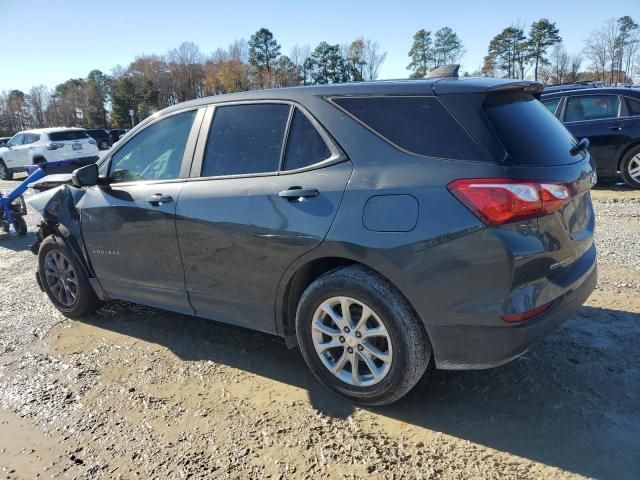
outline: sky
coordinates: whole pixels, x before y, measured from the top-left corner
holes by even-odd
[[[433,32],[447,25],[459,35],[466,49],[460,70],[472,72],[479,69],[491,39],[510,23],[524,25],[526,32],[532,21],[545,17],[556,23],[569,53],[580,51],[590,32],[600,27],[608,19],[628,15],[640,21],[640,0],[548,0],[524,1],[458,0],[454,1],[402,0],[326,0],[238,1],[152,0],[113,0],[96,2],[92,0],[30,0],[0,0],[2,23],[2,61],[0,65],[0,90],[20,89],[24,91],[41,84],[52,87],[70,78],[86,77],[89,71],[97,68],[109,74],[116,65],[127,66],[135,57],[144,54],[163,54],[185,41],[195,42],[206,55],[220,47],[225,48],[236,39],[247,38],[262,26],[270,29],[282,47],[282,53],[286,55],[295,44],[315,46],[321,41],[332,43],[348,43],[361,35],[376,40],[388,56],[380,71],[380,78],[405,78],[410,74],[406,69],[413,33],[423,28]]]

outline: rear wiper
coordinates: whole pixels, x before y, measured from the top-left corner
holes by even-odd
[[[577,154],[586,150],[589,146],[589,140],[586,138],[582,138],[576,145],[571,148],[570,153],[570,154],[575,156]]]

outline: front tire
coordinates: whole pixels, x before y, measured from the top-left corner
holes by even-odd
[[[629,187],[638,189],[640,186],[640,145],[633,148],[627,153],[622,161],[620,170],[624,181]]]
[[[103,140],[99,143],[99,149],[101,150],[105,150],[109,149],[109,145],[107,141]]]
[[[100,303],[82,268],[71,249],[57,236],[51,235],[42,242],[38,255],[39,272],[41,283],[47,295],[56,308],[64,314],[70,317],[80,317],[95,310]]]
[[[2,159],[0,159],[0,180],[12,180],[13,178],[13,174],[8,168]]]
[[[431,347],[422,323],[406,300],[394,286],[382,276],[363,266],[350,266],[331,272],[320,277],[307,288],[300,300],[296,314],[297,337],[304,359],[312,372],[328,389],[366,406],[379,406],[389,404],[401,398],[421,379],[428,365],[431,354]]]

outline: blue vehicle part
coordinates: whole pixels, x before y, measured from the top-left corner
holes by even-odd
[[[13,225],[17,232],[19,227],[18,223],[20,218],[26,214],[26,208],[22,196],[32,183],[41,179],[47,175],[47,170],[52,168],[72,165],[75,160],[64,160],[39,164],[38,168],[34,170],[10,192],[4,195],[0,191],[0,220],[7,225]],[[11,206],[17,200],[18,208]]]

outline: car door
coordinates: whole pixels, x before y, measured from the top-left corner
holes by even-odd
[[[192,109],[161,117],[145,127],[111,154],[103,168],[108,178],[108,186],[100,185],[89,188],[78,204],[81,213],[82,233],[89,258],[98,279],[109,296],[185,313],[193,314],[185,288],[184,273],[176,237],[175,219],[176,203],[189,170],[197,133],[205,111]]]
[[[3,155],[3,159],[8,169],[16,169],[25,165],[24,159],[27,146],[23,145],[25,134],[16,134],[7,144],[8,150]]]
[[[190,299],[197,315],[272,333],[276,331],[274,316],[276,292],[280,279],[289,265],[299,257],[319,245],[327,233],[336,213],[352,170],[350,162],[315,120],[299,108],[288,103],[258,102],[210,107],[204,122],[194,161],[192,176],[182,191],[177,205],[177,227],[179,243],[185,269],[185,279]]]
[[[598,175],[604,177],[614,177],[617,172],[617,152],[625,142],[625,135],[620,118],[620,100],[618,95],[612,94],[587,94],[581,95],[567,96],[563,121],[568,130],[578,139],[588,138],[590,143],[589,151],[596,164]]]

